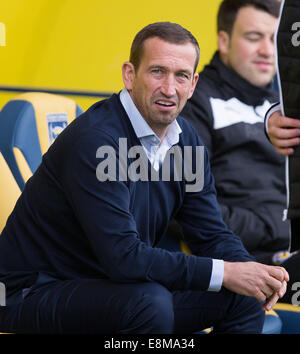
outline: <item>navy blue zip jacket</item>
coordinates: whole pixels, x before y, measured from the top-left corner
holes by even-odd
[[[0,280],[6,284],[7,294],[11,297],[33,284],[40,273],[45,273],[59,279],[90,278],[106,278],[116,282],[134,282],[155,281],[171,290],[198,289],[206,290],[209,285],[212,267],[212,258],[239,261],[253,260],[243,247],[240,240],[224,224],[216,199],[214,184],[210,169],[206,150],[204,156],[204,182],[202,190],[197,192],[187,192],[187,182],[184,178],[180,181],[172,180],[147,181],[120,180],[100,182],[96,175],[100,162],[107,163],[104,155],[101,160],[97,152],[100,147],[112,147],[116,153],[116,163],[118,167],[119,138],[126,138],[128,149],[140,143],[117,95],[113,95],[110,99],[98,102],[69,125],[59,136],[44,156],[41,164],[36,172],[27,183],[0,237]],[[171,217],[176,217],[182,226],[185,238],[193,254],[175,253],[155,247],[165,232]],[[182,130],[178,144],[183,152],[184,146],[192,146],[194,157],[196,146],[203,145],[190,124],[182,118],[178,117],[178,122]],[[128,166],[135,160],[127,157]]]

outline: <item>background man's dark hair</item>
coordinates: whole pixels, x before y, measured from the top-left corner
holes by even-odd
[[[275,17],[279,17],[280,9],[280,2],[277,0],[224,0],[221,4],[219,8],[217,19],[217,31],[224,31],[231,35],[232,29],[238,12],[241,8],[250,6],[256,9],[264,11]]]
[[[182,44],[191,43],[194,45],[196,52],[196,60],[195,64],[194,71],[196,71],[198,64],[200,55],[200,51],[198,43],[194,36],[187,30],[178,24],[169,22],[158,22],[149,25],[145,27],[139,32],[138,32],[133,41],[131,48],[130,57],[130,61],[134,66],[136,71],[138,70],[141,60],[143,53],[143,45],[145,41],[150,38],[157,37],[167,42],[175,44]]]

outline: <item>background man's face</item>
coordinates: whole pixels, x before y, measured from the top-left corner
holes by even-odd
[[[226,64],[236,71],[239,75],[252,84],[259,87],[264,86],[270,83],[275,73],[275,60],[274,37],[278,19],[264,11],[258,10],[252,7],[244,7],[239,10],[230,36],[225,32],[219,35],[219,44],[221,56]],[[220,44],[220,36],[224,36],[224,42]]]

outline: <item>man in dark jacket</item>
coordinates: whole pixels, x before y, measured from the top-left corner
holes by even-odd
[[[131,48],[130,61],[123,64],[124,90],[108,99],[98,102],[68,126],[58,137],[44,156],[41,165],[26,185],[0,237],[0,280],[7,289],[6,306],[0,306],[0,330],[21,333],[191,333],[202,328],[213,326],[216,333],[261,333],[264,317],[263,309],[270,309],[285,292],[289,276],[284,268],[255,262],[243,246],[241,240],[230,231],[223,221],[219,210],[207,152],[193,127],[179,114],[194,90],[199,75],[195,73],[199,56],[199,47],[195,38],[178,24],[164,23],[149,24],[136,35]],[[156,247],[171,218],[176,213],[193,254],[173,253]],[[174,145],[179,151],[176,162],[184,161],[184,175],[180,178],[167,153]],[[195,187],[187,170],[198,172],[195,177],[203,176]],[[169,179],[164,176],[165,167],[169,167]]]
[[[272,81],[275,73],[274,33],[276,29],[280,7],[280,3],[275,0],[223,0],[218,15],[218,49],[211,61],[200,74],[194,94],[187,104],[182,114],[186,118],[193,124],[209,151],[211,164],[223,217],[228,226],[241,238],[248,251],[260,261],[267,264],[280,262],[288,256],[288,252],[282,252],[289,248],[289,226],[287,221],[282,222],[285,205],[284,158],[278,155],[266,138],[264,132],[264,116],[270,105],[278,100],[277,94],[273,89]]]
[[[266,114],[265,129],[270,140],[279,154],[286,156],[286,174],[287,196],[287,217],[290,221],[291,225],[290,236],[291,234],[291,241],[290,248],[297,251],[300,247],[300,110],[299,89],[300,83],[298,74],[299,70],[299,22],[295,22],[295,18],[300,15],[300,6],[299,1],[291,0],[283,0],[282,5],[281,16],[276,38],[277,48],[278,84],[280,95],[280,102],[272,107]],[[285,297],[280,301],[291,302],[298,305],[296,291],[299,287],[299,277],[300,251],[284,263],[285,268],[288,270],[291,276]]]

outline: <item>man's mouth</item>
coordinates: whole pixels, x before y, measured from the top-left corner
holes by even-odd
[[[269,71],[273,66],[274,65],[270,62],[264,61],[255,61],[254,63],[257,67],[263,71]]]
[[[156,103],[155,104],[159,105],[160,107],[168,109],[169,108],[171,108],[177,105],[176,104],[174,101],[164,100],[158,100],[154,102]]]
[[[161,101],[157,101],[156,103],[160,105],[167,106],[172,106],[175,104],[173,102]]]

